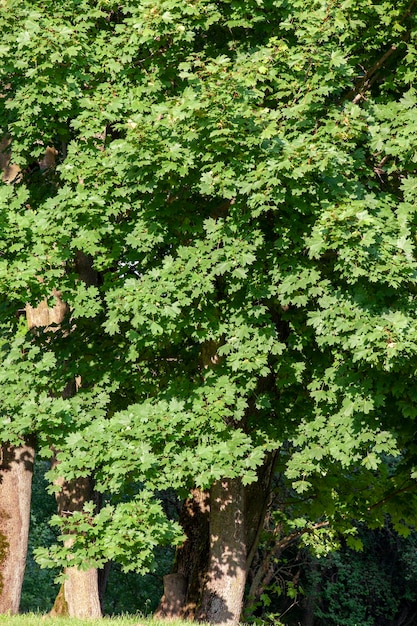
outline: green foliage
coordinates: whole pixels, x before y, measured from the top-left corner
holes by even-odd
[[[314,616],[314,623],[320,626],[369,626],[391,624],[414,623],[416,618],[416,536],[415,532],[404,538],[393,531],[391,522],[387,519],[384,528],[370,530],[360,524],[356,529],[356,546],[339,536],[339,544],[327,542],[327,551],[323,551],[323,541],[319,551],[314,552],[314,545],[303,539],[313,533],[312,525],[303,527],[301,520],[293,520],[292,528],[298,528],[299,532],[288,533],[288,522],[276,512],[269,520],[270,524],[260,543],[258,553],[251,570],[250,580],[258,580],[259,592],[248,601],[244,615],[247,622],[256,624],[275,623],[279,620],[290,626],[306,621]]]
[[[397,623],[407,616],[409,623],[415,618],[415,603],[417,599],[415,591],[415,577],[416,569],[415,552],[416,538],[415,534],[405,540],[397,537],[387,525],[385,529],[371,532],[362,529],[360,533],[363,543],[363,550],[356,552],[345,549],[315,563],[313,576],[314,580],[316,601],[315,614],[318,626],[354,626],[358,624],[365,626],[372,626],[377,623]]]
[[[27,614],[31,611],[46,613],[52,608],[59,588],[54,579],[60,574],[58,569],[42,569],[33,557],[37,549],[49,547],[56,542],[57,536],[49,524],[50,519],[56,511],[56,504],[54,496],[47,493],[46,488],[48,484],[44,475],[49,467],[49,463],[35,459],[35,470],[32,490],[31,517],[28,552],[20,606],[20,612]],[[162,576],[169,572],[173,558],[172,550],[168,548],[159,548],[156,552],[153,571],[145,575],[141,575],[134,572],[123,572],[121,566],[117,564],[111,564],[103,601],[103,614],[108,615],[121,615],[134,614],[138,611],[145,615],[152,614],[156,609],[162,594]]]
[[[163,626],[164,622],[161,620],[157,620],[146,618],[139,614],[135,616],[121,616],[109,618],[91,619],[83,619],[59,617],[57,618],[47,618],[48,622],[51,626],[136,626],[141,623],[144,626]],[[26,615],[10,616],[0,615],[0,624],[15,626],[44,626],[46,617],[39,614],[24,614]],[[179,620],[172,620],[172,626],[185,626],[186,622]]]
[[[393,508],[398,530],[415,521],[414,418],[417,412],[414,390],[417,335],[415,218],[416,108],[416,19],[407,2],[345,1],[342,6],[310,0],[225,1],[131,0],[127,2],[71,0],[8,0],[1,14],[0,127],[11,136],[12,158],[24,169],[19,183],[0,186],[0,414],[0,438],[16,443],[23,434],[36,432],[41,455],[48,457],[51,446],[60,451],[60,473],[68,478],[93,474],[98,488],[111,494],[109,505],[95,516],[91,506],[63,521],[62,533],[76,533],[71,563],[100,564],[110,557],[140,572],[151,566],[154,546],[182,541],[177,523],[165,519],[156,493],[171,486],[185,495],[194,484],[205,488],[218,478],[239,476],[251,483],[267,451],[280,448],[282,470],[298,492],[316,505],[312,520],[323,515],[346,532],[352,517],[375,524],[383,523],[383,509]],[[61,327],[28,332],[18,311],[51,295],[58,288],[70,311]],[[95,286],[82,282],[77,263],[79,252],[89,257],[100,277]],[[31,167],[49,145],[56,148],[56,169]],[[40,556],[44,564],[67,563],[69,552],[60,546]],[[72,398],[60,397],[67,383],[78,376],[82,386]],[[389,472],[381,462],[388,455],[400,460]]]
[[[102,568],[108,562],[114,561],[120,563],[125,571],[137,571],[143,574],[152,566],[154,547],[183,540],[181,529],[173,522],[168,521],[159,502],[151,502],[151,495],[143,491],[140,496],[117,506],[105,505],[95,516],[93,503],[86,504],[83,511],[76,511],[63,521],[59,515],[52,517],[52,526],[61,526],[62,534],[60,538],[64,541],[73,538],[73,543],[64,548],[56,545],[48,550],[41,548],[36,549],[37,560],[42,567],[68,566],[69,562],[84,571],[94,567]],[[117,543],[113,540],[118,537]]]

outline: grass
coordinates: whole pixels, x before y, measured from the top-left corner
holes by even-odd
[[[96,626],[167,626],[167,622],[170,626],[190,626],[189,622],[174,620],[168,622],[148,618],[128,616],[119,616],[112,618],[107,617],[99,619],[80,619],[59,617],[53,618],[39,614],[23,614],[15,616],[0,615],[0,626]]]

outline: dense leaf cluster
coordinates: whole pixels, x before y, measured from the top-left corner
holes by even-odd
[[[71,550],[72,563],[87,566],[111,558],[141,570],[154,544],[181,540],[180,528],[164,519],[155,491],[172,486],[184,495],[194,484],[205,488],[218,478],[240,476],[249,484],[268,450],[279,449],[286,475],[298,491],[315,500],[316,511],[347,527],[352,516],[378,518],[378,501],[394,503],[397,528],[414,518],[414,503],[406,491],[413,487],[415,395],[414,390],[417,333],[416,294],[416,28],[414,12],[408,2],[285,0],[151,0],[44,1],[6,0],[1,9],[0,127],[11,139],[11,159],[22,168],[18,182],[0,185],[1,439],[16,442],[27,433],[36,433],[41,454],[47,458],[51,447],[60,450],[60,470],[67,477],[94,474],[98,488],[111,495],[111,503],[96,517],[91,509],[67,521],[67,532],[79,528],[79,540]],[[23,313],[26,303],[52,302],[57,289],[70,310],[61,326],[28,331]],[[98,278],[92,285],[82,279],[80,253],[91,260]],[[42,156],[47,146],[56,149],[56,168],[43,166]],[[64,387],[76,377],[81,386],[73,397],[60,397]],[[145,489],[128,502],[120,497],[132,484]],[[393,471],[380,463],[388,455],[402,457]],[[53,551],[54,562],[66,562],[66,550]]]

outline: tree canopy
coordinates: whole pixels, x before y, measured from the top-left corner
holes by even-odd
[[[396,528],[405,530],[415,517],[414,486],[416,396],[414,392],[417,348],[416,233],[417,158],[416,33],[414,2],[288,0],[130,0],[122,4],[108,0],[7,0],[0,13],[0,125],[13,161],[22,171],[0,186],[1,440],[15,443],[35,432],[40,454],[48,459],[51,449],[59,450],[60,470],[68,478],[91,475],[110,501],[96,516],[92,508],[66,519],[67,531],[78,531],[75,544],[50,552],[51,561],[64,563],[70,551],[73,564],[84,566],[117,559],[128,568],[148,568],[155,544],[182,541],[179,525],[166,518],[157,493],[173,487],[183,497],[195,486],[205,489],[220,479],[241,477],[249,485],[268,453],[276,450],[288,481],[310,502],[311,510],[348,530],[352,518],[379,521],[390,503]],[[63,323],[28,330],[22,311],[46,298],[51,308],[59,299],[69,307]],[[70,380],[79,380],[77,393],[65,398],[61,394]],[[96,280],[83,279],[84,265],[91,264]],[[43,158],[47,147],[54,153],[54,167]]]

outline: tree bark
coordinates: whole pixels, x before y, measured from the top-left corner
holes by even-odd
[[[59,592],[52,611],[51,615],[65,615],[78,618],[102,618],[101,604],[99,595],[98,570],[94,569],[83,571],[73,567],[67,567],[64,571],[66,578]],[[82,510],[85,502],[94,499],[94,492],[92,481],[89,477],[66,481],[61,477],[55,482],[61,489],[56,495],[58,514],[62,517],[70,515],[75,511]]]
[[[187,578],[182,574],[177,572],[166,575],[163,578],[164,593],[159,606],[154,616],[159,619],[180,619],[183,615],[183,610],[186,603],[187,585]]]
[[[98,591],[98,580],[97,569],[90,569],[86,571],[82,571],[75,568],[66,568],[65,572],[67,577],[64,583],[64,597],[69,617],[75,617],[80,619],[87,618],[100,618],[102,615]]]
[[[245,517],[245,500],[244,487],[240,478],[220,480],[214,483],[210,491],[210,548],[209,565],[202,600],[202,605],[198,615],[200,620],[216,624],[221,624],[233,626],[238,624],[241,615],[246,577],[246,563],[247,555]]]
[[[209,547],[209,493],[196,488],[192,491],[191,495],[184,503],[179,517],[179,521],[186,535],[186,540],[177,550],[174,565],[171,573],[164,578],[164,594],[154,617],[161,618],[172,618],[193,619],[200,605],[205,575],[208,567]]]
[[[34,447],[28,443],[18,447],[3,445],[1,449],[0,472],[0,613],[17,614],[19,609],[21,590],[26,562],[30,516],[30,509],[34,456]]]

